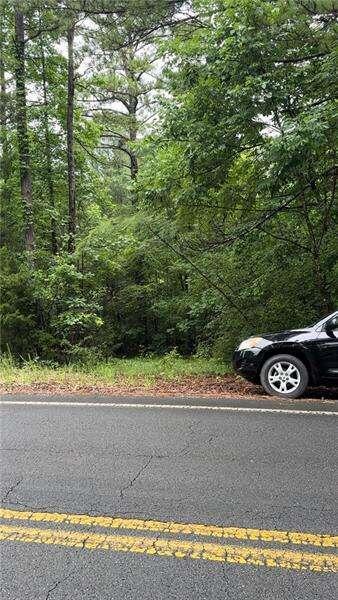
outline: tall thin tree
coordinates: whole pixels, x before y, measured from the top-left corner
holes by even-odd
[[[46,176],[46,181],[48,189],[51,214],[51,219],[50,223],[51,231],[51,247],[53,255],[58,253],[58,244],[56,227],[55,206],[55,196],[53,175],[52,168],[52,159],[51,140],[49,119],[48,106],[48,97],[46,65],[46,59],[43,39],[41,36],[40,41],[41,63],[41,75],[43,94],[43,127],[44,131],[45,153],[46,166],[45,170]]]
[[[4,45],[5,36],[3,15],[1,15],[0,28],[0,130],[1,156],[0,160],[1,170],[1,178],[3,179],[3,183],[1,191],[1,197],[2,201],[5,201],[7,193],[7,184],[9,177],[9,165],[7,129],[7,94],[5,72],[5,63],[4,58],[5,50]]]
[[[75,81],[74,58],[74,41],[75,25],[73,22],[69,27],[67,31],[68,59],[68,83],[67,106],[67,152],[68,174],[68,252],[73,253],[75,249],[76,221],[76,195],[75,172],[74,141],[74,103]]]
[[[33,201],[29,143],[27,121],[26,80],[25,49],[25,33],[24,16],[20,8],[20,3],[18,2],[15,9],[15,34],[14,38],[15,56],[16,109],[16,123],[18,147],[21,196],[24,209],[25,227],[24,244],[26,249],[30,254],[34,251],[35,247],[34,220],[33,215]]]

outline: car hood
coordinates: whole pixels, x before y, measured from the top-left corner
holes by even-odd
[[[269,341],[275,342],[288,340],[293,341],[297,341],[302,339],[305,334],[310,334],[313,330],[310,328],[302,328],[304,329],[287,330],[275,333],[264,333],[261,337]]]

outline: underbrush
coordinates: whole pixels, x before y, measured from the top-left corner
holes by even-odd
[[[29,385],[38,383],[70,385],[75,386],[110,385],[123,383],[130,384],[140,384],[145,387],[150,386],[158,380],[179,381],[187,377],[220,376],[231,372],[230,366],[216,359],[194,357],[188,358],[183,358],[174,354],[169,354],[162,357],[120,359],[113,359],[106,361],[59,365],[35,359],[26,360],[18,362],[12,356],[4,355],[0,360],[0,383],[7,384]]]

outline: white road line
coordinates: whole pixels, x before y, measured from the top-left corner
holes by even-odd
[[[63,402],[57,401],[30,401],[0,400],[0,406],[12,405],[33,406],[47,406],[70,407],[92,407],[115,408],[158,409],[200,410],[217,411],[256,413],[281,413],[297,415],[309,415],[332,416],[338,416],[338,412],[332,411],[306,410],[274,408],[239,407],[223,406],[194,405],[166,404],[132,403],[115,403],[93,402],[79,402],[67,401]]]

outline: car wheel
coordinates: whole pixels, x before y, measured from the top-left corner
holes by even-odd
[[[308,372],[306,367],[301,360],[291,355],[277,355],[269,358],[264,364],[261,371],[260,377],[262,385],[268,394],[281,397],[294,398],[300,397],[304,392],[308,384],[309,378]]]

